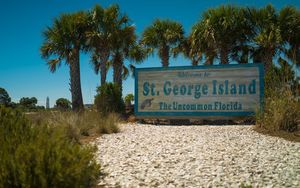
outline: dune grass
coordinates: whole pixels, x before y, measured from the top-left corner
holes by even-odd
[[[119,120],[119,116],[112,113],[106,116],[102,116],[96,111],[90,110],[92,111],[86,111],[79,113],[68,111],[49,111],[41,112],[33,114],[28,114],[29,119],[36,125],[42,124],[46,124],[52,127],[57,127],[57,126],[65,128],[66,136],[73,140],[79,142],[82,140],[86,140],[87,137],[93,138],[98,136],[104,134],[116,133],[120,131],[118,124]]]

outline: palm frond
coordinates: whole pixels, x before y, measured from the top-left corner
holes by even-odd
[[[52,59],[47,62],[49,69],[53,74],[56,70],[61,64],[61,59],[57,58],[58,59]]]
[[[129,74],[129,70],[124,64],[122,70],[123,70],[122,75],[122,80],[126,80],[128,78]]]

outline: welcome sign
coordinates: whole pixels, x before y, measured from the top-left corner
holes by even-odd
[[[262,105],[264,89],[263,68],[263,64],[241,64],[237,65],[226,65],[177,67],[161,68],[137,68],[135,72],[135,114],[139,117],[164,117],[169,118],[184,117],[215,116],[244,116],[253,115]]]

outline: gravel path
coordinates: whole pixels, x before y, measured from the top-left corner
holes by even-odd
[[[162,126],[135,124],[122,125],[122,132],[117,134],[105,135],[101,137],[95,142],[99,149],[97,155],[104,171],[108,175],[98,184],[107,187],[114,187],[118,186],[123,187],[239,187],[243,185],[250,185],[254,187],[300,187],[300,143],[289,142],[279,138],[262,135],[252,130],[252,126]]]

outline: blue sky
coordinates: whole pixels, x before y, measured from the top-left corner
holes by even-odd
[[[278,9],[288,5],[293,5],[300,8],[300,0],[276,0],[272,1],[256,0],[246,1],[202,0],[105,0],[5,0],[0,0],[0,19],[1,23],[0,32],[0,86],[7,90],[13,101],[18,102],[21,97],[37,97],[39,105],[45,105],[47,96],[49,96],[51,106],[53,106],[56,99],[62,97],[70,99],[69,84],[69,70],[67,66],[63,65],[54,73],[50,73],[45,61],[40,56],[39,48],[42,42],[42,32],[47,26],[51,26],[53,19],[63,13],[81,10],[89,10],[97,3],[105,7],[115,3],[119,4],[121,11],[127,14],[136,26],[137,33],[140,35],[146,26],[151,24],[155,18],[166,19],[166,18],[178,21],[183,24],[186,33],[188,33],[193,25],[199,20],[202,12],[209,8],[218,6],[222,4],[231,4],[247,6],[262,7],[271,2]],[[94,73],[91,66],[88,54],[81,54],[81,80],[84,103],[93,103],[96,88],[99,84],[100,77]],[[160,61],[155,54],[136,67],[155,67],[160,66]],[[134,79],[128,78],[124,83],[124,95],[134,92]],[[176,66],[188,65],[191,63],[182,57],[175,59],[170,59],[170,66]],[[109,71],[108,80],[112,81],[112,71]]]

